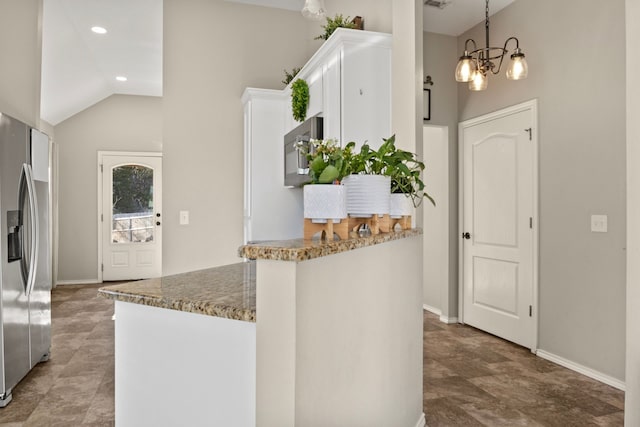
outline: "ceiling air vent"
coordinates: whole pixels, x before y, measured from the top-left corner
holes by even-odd
[[[424,5],[429,6],[436,7],[440,9],[443,9],[453,1],[451,0],[424,0]]]

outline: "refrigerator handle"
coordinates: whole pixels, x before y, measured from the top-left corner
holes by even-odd
[[[31,241],[29,259],[30,260],[26,286],[26,294],[30,296],[35,282],[35,275],[37,266],[39,247],[39,223],[37,202],[31,165],[23,164],[23,176],[25,180],[29,201],[29,211],[30,219],[29,223],[31,228],[30,232]]]

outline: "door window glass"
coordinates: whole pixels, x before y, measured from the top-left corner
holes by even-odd
[[[138,165],[124,165],[112,169],[112,180],[113,184],[112,193],[112,223],[111,242],[116,243],[129,243],[152,242],[154,238],[153,207],[153,169]]]

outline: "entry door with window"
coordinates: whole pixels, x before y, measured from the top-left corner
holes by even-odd
[[[536,318],[534,314],[536,296],[537,240],[537,220],[536,153],[535,102],[530,102],[461,123],[459,132],[462,145],[461,249],[462,269],[462,314],[463,322],[532,349],[536,346]]]
[[[101,229],[102,237],[102,280],[107,281],[143,279],[162,276],[162,202],[161,193],[162,171],[162,158],[158,155],[112,155],[101,153],[102,199]]]

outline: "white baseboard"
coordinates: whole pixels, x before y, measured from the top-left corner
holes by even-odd
[[[458,323],[458,318],[456,317],[449,317],[443,316],[441,310],[437,308],[430,306],[426,304],[423,304],[423,309],[438,316],[440,321],[447,324],[453,324]]]
[[[564,358],[548,352],[538,349],[536,352],[537,356],[542,358],[589,377],[620,390],[625,391],[626,386],[624,382],[612,377]]]
[[[430,306],[426,304],[423,304],[423,309],[438,316],[441,316],[441,310],[434,307]]]
[[[425,415],[426,414],[422,413],[416,425],[416,427],[424,427],[426,426],[426,422]]]
[[[454,324],[458,323],[458,318],[456,317],[448,317],[441,315],[440,317],[440,321],[447,324]]]
[[[95,284],[102,283],[97,280],[97,279],[93,279],[71,280],[58,280],[55,285],[57,286],[60,285],[78,285],[91,284]]]

